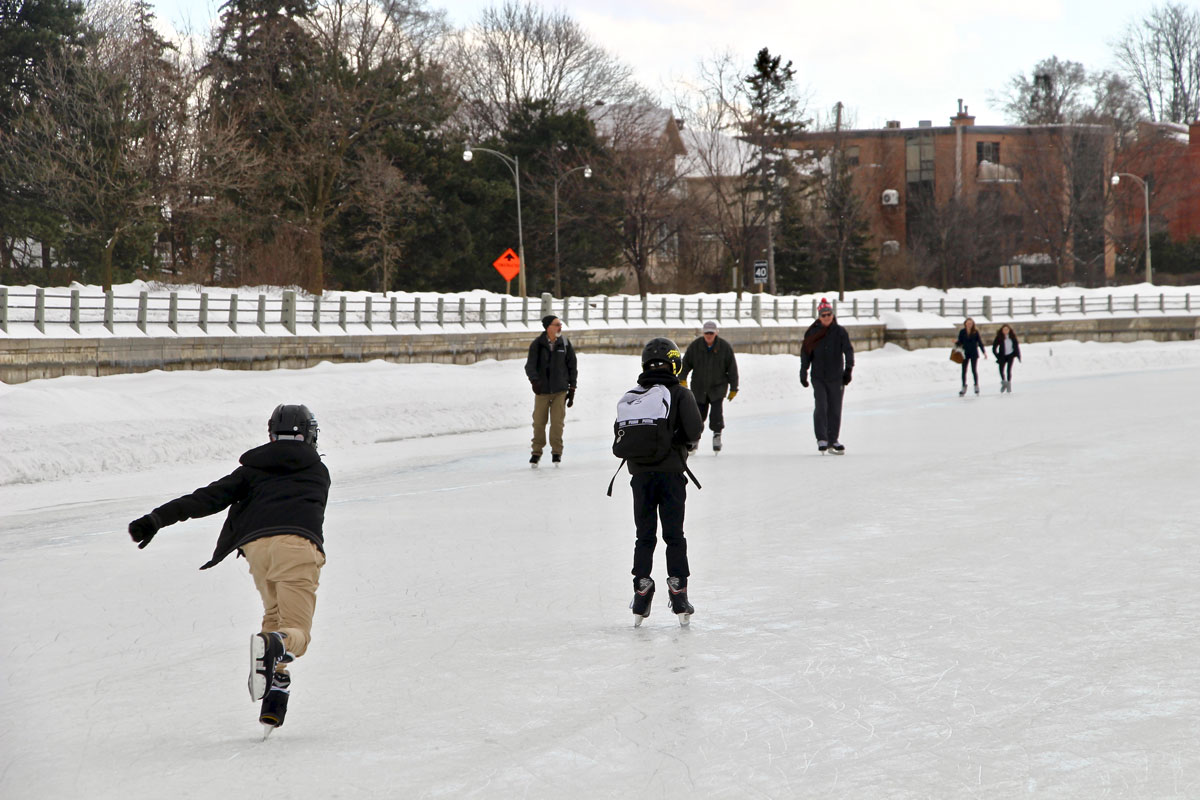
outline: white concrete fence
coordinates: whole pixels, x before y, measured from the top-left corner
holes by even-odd
[[[619,324],[699,324],[706,319],[742,323],[797,323],[815,318],[818,300],[747,293],[727,299],[700,296],[668,297],[611,296],[554,298],[544,293],[540,299],[503,297],[427,299],[381,295],[343,295],[328,299],[285,291],[279,296],[171,292],[167,294],[142,291],[135,295],[72,289],[68,294],[0,286],[0,332],[8,333],[11,324],[31,324],[42,334],[67,327],[79,334],[83,325],[101,325],[111,333],[147,332],[149,324],[164,325],[176,333],[181,325],[195,326],[206,334],[225,336],[266,331],[269,324],[296,334],[299,326],[326,333],[345,332],[351,324],[372,331],[443,331],[472,324],[485,327],[535,326],[543,315],[556,314],[574,328]],[[1092,314],[1193,313],[1190,293],[1112,295],[1081,294],[1020,298],[1010,295],[995,302],[989,295],[974,299],[920,298],[832,301],[840,318],[876,320],[887,311],[928,313],[957,320],[970,316],[992,321],[995,316],[1011,319],[1049,314]]]

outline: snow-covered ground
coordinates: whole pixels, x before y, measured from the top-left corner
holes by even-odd
[[[563,468],[527,469],[530,398],[520,363],[326,365],[305,371],[164,373],[50,380],[0,388],[0,798],[333,798],[659,798],[1187,798],[1200,796],[1200,646],[1195,634],[1198,495],[1195,489],[1200,343],[1065,344],[1026,344],[1011,395],[1000,395],[993,361],[981,362],[983,396],[957,398],[958,372],[942,350],[863,352],[846,398],[845,458],[817,455],[811,431],[811,395],[798,386],[794,356],[741,356],[742,392],[727,408],[726,451],[714,458],[706,440],[692,466],[704,489],[689,488],[687,527],[696,617],[682,630],[660,602],[640,630],[627,610],[633,537],[627,476],[606,496],[614,402],[637,374],[636,358],[583,355]],[[234,468],[237,454],[264,441],[266,416],[277,402],[306,402],[317,412],[334,485],[326,521],[327,552],[311,651],[297,664],[288,723],[265,743],[245,691],[246,642],[261,617],[257,595],[240,559],[201,573],[220,525],[219,516],[170,527],[139,552],[123,530],[129,520]]]

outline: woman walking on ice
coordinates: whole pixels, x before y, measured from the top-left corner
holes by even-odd
[[[963,350],[962,375],[962,386],[958,396],[966,395],[967,387],[967,370],[969,364],[973,377],[975,395],[979,394],[979,387],[977,365],[980,354],[986,361],[986,352],[979,332],[973,319],[968,317],[964,322],[964,327],[958,333],[957,341]]]
[[[1001,381],[1001,392],[1011,392],[1012,388],[1011,374],[1013,361],[1021,359],[1020,348],[1018,338],[1009,325],[1005,324],[998,331],[992,345],[992,351],[999,369]]]

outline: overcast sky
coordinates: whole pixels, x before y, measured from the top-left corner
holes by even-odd
[[[995,96],[1004,92],[1013,74],[1030,71],[1036,62],[1052,55],[1082,63],[1090,70],[1116,68],[1112,44],[1131,22],[1141,19],[1164,0],[1006,0],[1002,3],[965,3],[960,0],[832,0],[823,3],[770,0],[581,0],[568,4],[546,4],[564,8],[606,49],[633,67],[639,80],[669,103],[673,83],[694,76],[698,60],[728,50],[750,69],[755,53],[763,47],[794,62],[798,87],[805,90],[810,116],[829,117],[829,110],[839,99],[847,107],[848,121],[857,127],[879,127],[894,118],[907,127],[926,119],[943,126],[956,111],[961,97],[980,125],[1006,123]],[[220,0],[153,0],[160,17],[178,27],[189,21],[193,30],[203,30],[216,13]],[[432,0],[429,6],[447,9],[451,22],[461,27],[474,22],[491,0]]]

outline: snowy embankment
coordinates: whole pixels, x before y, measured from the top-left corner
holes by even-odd
[[[159,372],[102,377],[69,377],[0,386],[0,485],[53,481],[80,476],[131,473],[184,463],[226,462],[265,434],[265,420],[276,403],[307,403],[319,416],[323,444],[339,452],[383,442],[475,432],[512,430],[515,449],[524,448],[531,403],[521,361],[484,361],[470,366],[376,363],[323,365],[308,370]],[[1182,366],[1200,366],[1200,345],[1144,342],[1124,344],[1063,342],[1023,346],[1024,361],[1015,366],[1016,384],[1069,376]],[[958,383],[958,369],[941,349],[911,352],[889,345],[881,350],[859,353],[851,393],[864,396],[925,391],[942,385],[951,393]],[[610,427],[615,400],[637,375],[636,358],[582,354],[578,398],[568,415],[568,431],[599,434]],[[812,400],[798,385],[798,357],[741,355],[742,386],[735,406],[745,413],[771,413],[793,407],[807,414]],[[985,387],[995,383],[991,360],[979,362]]]

